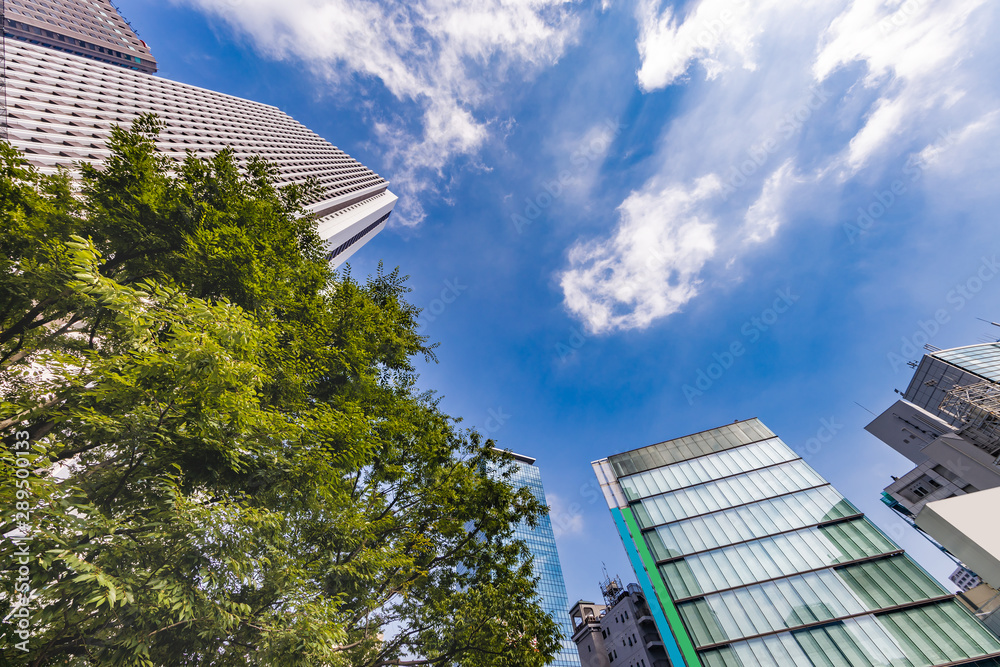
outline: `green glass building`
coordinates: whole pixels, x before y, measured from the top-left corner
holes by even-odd
[[[645,592],[674,667],[923,667],[953,665],[1000,666],[1000,642],[893,542],[756,418],[601,459],[593,465],[638,579]]]

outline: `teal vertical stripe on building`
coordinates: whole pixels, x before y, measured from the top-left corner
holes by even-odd
[[[647,599],[651,602],[649,606],[654,618],[655,624],[666,648],[670,660],[674,667],[683,667],[687,664],[682,655],[679,647],[664,614],[660,603],[655,603],[659,599],[647,574],[644,566],[620,510],[612,509],[611,511],[621,538],[639,583]]]

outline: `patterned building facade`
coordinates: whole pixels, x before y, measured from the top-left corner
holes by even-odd
[[[3,26],[5,36],[109,64],[149,73],[157,72],[157,63],[146,44],[109,0],[3,0],[4,21]]]
[[[165,125],[158,142],[160,150],[180,161],[189,151],[206,158],[229,146],[241,162],[257,155],[276,165],[278,186],[315,179],[321,192],[309,205],[334,266],[342,263],[384,228],[397,199],[388,189],[389,182],[278,109],[267,105],[172,81],[137,70],[11,37],[9,22],[5,27],[3,68],[5,85],[4,124],[5,138],[44,173],[82,161],[99,162],[109,154],[104,147],[114,125],[127,126],[142,113],[156,113]],[[19,7],[37,22],[44,17],[57,30],[89,11],[94,0],[16,0]],[[92,7],[103,15],[114,12],[107,0]]]

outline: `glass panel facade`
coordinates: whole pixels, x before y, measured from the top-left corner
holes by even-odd
[[[581,667],[578,652],[572,640],[572,628],[568,617],[569,607],[568,598],[550,517],[546,515],[540,519],[535,529],[523,523],[515,528],[514,537],[524,541],[534,556],[533,567],[535,576],[539,578],[538,590],[541,596],[543,609],[551,615],[558,625],[563,635],[561,651],[550,665],[557,667]],[[516,487],[527,487],[540,502],[547,503],[539,469],[533,465],[516,460],[517,470],[509,482]]]
[[[676,439],[609,457],[608,460],[619,478],[690,459],[775,437],[773,433],[756,418],[718,428],[713,430]]]
[[[974,373],[994,382],[1000,382],[1000,343],[989,343],[935,352],[933,356],[965,370]]]
[[[826,569],[715,594],[677,605],[698,647],[775,632],[784,629],[817,623],[946,595],[945,591],[904,555],[900,555],[834,569]]]
[[[755,539],[856,515],[861,513],[830,486],[826,486],[790,495],[662,526],[646,534],[647,542],[658,561]],[[638,504],[635,512],[640,525],[645,528],[652,525],[647,514],[645,520]]]
[[[658,468],[620,479],[619,482],[629,500],[647,497],[729,476],[740,474],[747,470],[760,468],[796,459],[796,455],[776,439],[764,441],[683,462],[667,467]]]
[[[671,523],[685,519],[763,500],[826,484],[825,480],[800,459],[793,461],[665,494],[643,499],[640,505],[643,527]]]
[[[734,587],[787,576],[792,574],[886,554],[897,549],[888,539],[863,518],[779,535],[695,555],[661,564],[659,568],[674,598],[679,599],[710,593]]]
[[[756,419],[614,456],[594,464],[612,467],[617,477],[611,497],[626,498],[635,520],[622,530],[622,537],[650,553],[644,570],[662,595],[669,630],[681,644],[690,641],[685,667],[701,664],[710,667],[875,667],[931,667],[972,660],[989,667],[1000,654],[1000,642],[829,484]]]
[[[953,599],[938,603],[874,616],[865,616],[792,632],[783,633],[736,643],[722,648],[703,652],[701,656],[706,667],[796,667],[813,665],[823,667],[928,667],[986,655],[1000,651],[1000,642],[976,621]],[[998,658],[987,658],[968,667],[1000,665]]]

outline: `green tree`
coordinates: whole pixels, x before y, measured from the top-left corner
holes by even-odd
[[[82,166],[76,195],[68,175],[41,176],[7,145],[0,145],[3,269],[0,273],[0,420],[5,446],[0,453],[0,555],[5,579],[0,598],[0,657],[16,665],[342,665],[541,666],[557,651],[558,629],[540,609],[525,545],[511,539],[514,525],[533,522],[545,511],[526,490],[509,485],[510,458],[442,412],[432,395],[418,391],[413,359],[434,352],[417,330],[418,310],[406,302],[404,278],[381,269],[364,283],[330,270],[305,205],[317,195],[311,186],[275,188],[273,167],[256,159],[240,167],[231,151],[174,165],[156,151],[157,119],[143,116],[130,130],[115,129],[109,145],[112,155],[100,168]],[[34,593],[24,638],[12,616],[21,585]],[[27,578],[19,582],[19,560],[27,560]]]

